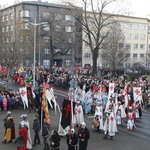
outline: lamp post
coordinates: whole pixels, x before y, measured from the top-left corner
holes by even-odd
[[[36,53],[36,26],[38,26],[48,24],[48,22],[46,22],[36,23],[36,19],[35,17],[34,23],[30,22],[27,20],[28,23],[34,26],[34,55],[33,62],[34,60],[33,65],[33,88],[35,88],[35,67]]]

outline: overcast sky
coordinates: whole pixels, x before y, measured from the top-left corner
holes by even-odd
[[[143,17],[147,17],[145,16],[150,15],[150,0],[124,0],[129,2],[128,3],[132,6],[129,6],[132,8],[130,8],[133,13],[133,16]],[[11,5],[12,3],[13,5],[15,0],[0,0],[0,5],[6,5],[6,3],[10,5]],[[52,0],[41,0],[43,1],[47,1],[52,2]],[[32,0],[33,1],[38,1],[36,0]],[[26,1],[30,1],[30,0],[26,0]],[[58,0],[54,0],[56,1]]]

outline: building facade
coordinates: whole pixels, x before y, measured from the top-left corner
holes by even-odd
[[[121,28],[124,34],[126,43],[125,42],[124,46],[128,47],[129,51],[126,54],[127,60],[124,64],[124,68],[131,68],[134,63],[139,63],[144,65],[150,67],[150,20],[146,19],[148,18],[143,18],[127,16],[122,16],[118,15],[117,18],[119,20]],[[92,65],[92,55],[89,46],[85,43],[83,41],[82,46],[82,66],[89,65],[93,66]],[[103,62],[101,58],[101,54],[99,54],[97,61],[97,65],[106,68],[110,66],[108,64]],[[83,38],[85,37],[83,31]]]
[[[55,20],[53,25],[54,27],[53,33],[56,39],[56,36],[59,32],[59,36],[63,37],[64,35],[65,39],[57,44],[55,39],[53,42],[54,44],[54,53],[58,52],[62,52],[66,50],[68,50],[67,54],[65,55],[57,54],[54,58],[54,65],[62,66],[81,65],[82,53],[82,34],[81,25],[77,22],[73,16],[75,12],[75,10],[73,7],[61,5],[53,4],[47,2],[33,1],[24,1],[22,2],[21,2],[0,10],[1,24],[1,31],[5,36],[9,35],[10,36],[11,35],[12,40],[16,38],[17,34],[17,26],[18,20],[23,22],[23,29],[30,31],[33,27],[31,23],[35,24],[35,18],[37,25],[39,22],[39,24],[43,22],[47,14],[54,14],[54,20]],[[40,35],[44,32],[43,30],[49,27],[44,27],[40,24],[36,29],[36,40],[37,38],[36,47],[36,66],[40,66],[42,65],[46,67],[50,67],[50,59],[51,55],[50,48],[47,43],[45,39],[44,42],[46,43],[41,43]],[[31,48],[30,55],[24,59],[22,63],[25,65],[29,66],[33,65],[33,48]],[[20,35],[20,50],[24,48],[21,48],[22,42],[23,42],[27,39],[21,39],[22,38]],[[82,18],[82,12],[80,16],[79,14],[79,18]],[[77,8],[80,12],[81,8]],[[7,41],[10,42],[10,40]]]

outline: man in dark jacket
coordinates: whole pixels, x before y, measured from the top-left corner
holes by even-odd
[[[90,137],[90,134],[88,129],[87,128],[85,123],[83,122],[81,125],[81,127],[78,133],[79,139],[79,150],[87,150],[88,141]]]
[[[51,150],[59,150],[60,148],[60,139],[61,141],[59,134],[58,135],[57,131],[53,130],[51,132],[50,142],[50,146]]]
[[[49,150],[50,148],[49,144],[47,142],[47,137],[49,136],[50,126],[50,125],[46,123],[46,119],[44,119],[44,123],[42,129],[42,134],[44,141],[44,149],[42,150]]]
[[[72,128],[69,134],[67,134],[67,140],[68,150],[77,150],[78,137],[77,134],[76,134],[74,129]]]
[[[33,132],[35,133],[34,138],[34,142],[33,146],[37,146],[35,145],[37,144],[40,144],[39,131],[40,133],[40,122],[38,118],[38,115],[34,115],[33,128]],[[38,143],[36,143],[36,142],[37,142]]]

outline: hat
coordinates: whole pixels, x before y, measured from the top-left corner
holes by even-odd
[[[11,114],[11,111],[8,111],[7,114]]]
[[[71,132],[73,132],[74,134],[75,131],[72,127]]]
[[[79,99],[78,101],[76,101],[77,104],[81,104],[80,103]]]
[[[19,117],[24,118],[22,117],[26,118],[27,116],[27,114],[23,114]]]
[[[83,123],[80,125],[86,126],[85,122],[81,122]]]

